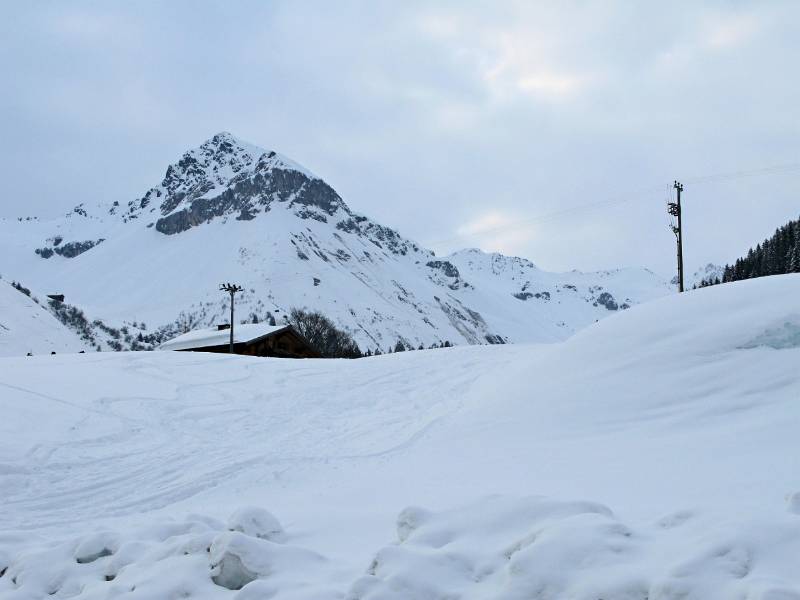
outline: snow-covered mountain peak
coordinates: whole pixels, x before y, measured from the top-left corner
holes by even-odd
[[[232,215],[239,220],[249,220],[269,211],[273,202],[288,203],[301,218],[320,218],[321,214],[332,215],[340,209],[349,215],[350,211],[334,190],[302,165],[274,151],[269,151],[241,140],[227,132],[220,132],[197,147],[186,152],[179,160],[168,167],[161,183],[147,191],[144,196],[127,204],[124,208],[116,201],[108,212],[128,222],[143,218],[148,220],[147,227],[155,225],[157,231],[166,234],[178,233],[216,218]]]
[[[296,162],[272,150],[268,150],[240,139],[228,132],[224,131],[213,136],[195,149],[188,152],[184,155],[200,154],[213,160],[224,169],[229,165],[232,169],[229,179],[233,177],[238,171],[233,167],[241,166],[241,168],[247,169],[252,166],[252,170],[262,169],[266,167],[297,171],[312,179],[318,178],[310,170]]]
[[[455,252],[448,256],[446,260],[475,272],[489,273],[495,275],[506,274],[512,277],[525,275],[539,270],[531,260],[513,256],[508,256],[495,252],[485,252],[477,248],[470,248]]]

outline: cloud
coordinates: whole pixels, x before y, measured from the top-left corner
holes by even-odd
[[[541,28],[535,20],[525,20],[524,12],[515,7],[509,12],[518,18],[505,20],[485,19],[485,15],[475,15],[467,11],[459,16],[439,13],[425,15],[420,21],[420,30],[433,39],[443,42],[472,69],[486,87],[490,98],[500,102],[513,100],[522,94],[543,100],[562,100],[577,94],[599,76],[583,73],[561,63],[559,58],[564,45],[561,34]]]
[[[709,22],[704,33],[704,41],[707,46],[714,49],[726,49],[738,47],[750,41],[763,27],[762,18],[751,14],[720,15]]]
[[[489,251],[495,251],[507,254],[516,254],[523,250],[535,235],[533,224],[514,215],[496,210],[493,210],[479,214],[456,228],[456,236],[439,245],[455,248],[466,246],[477,246]]]
[[[47,21],[50,31],[58,35],[82,41],[90,41],[94,39],[102,39],[112,36],[120,30],[122,22],[113,16],[80,11],[52,15]]]
[[[566,74],[538,73],[522,74],[517,80],[517,84],[520,89],[535,96],[543,95],[548,97],[563,98],[577,93],[586,83],[588,79],[577,76]]]

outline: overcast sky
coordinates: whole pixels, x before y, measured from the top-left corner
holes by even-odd
[[[733,259],[785,221],[800,216],[800,169],[694,183],[701,176],[800,164],[800,2],[318,2],[254,2],[8,2],[3,5],[0,39],[3,91],[0,95],[0,216],[55,215],[83,201],[134,199],[161,180],[167,165],[220,130],[286,154],[327,180],[354,210],[361,212],[440,252],[471,246],[525,256],[547,270],[592,269],[642,264],[671,277],[674,263],[674,239],[667,227],[665,204],[672,179],[687,179],[684,192],[688,267]],[[577,210],[573,208],[608,200],[626,200]]]

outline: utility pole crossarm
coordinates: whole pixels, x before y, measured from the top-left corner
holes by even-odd
[[[229,349],[229,353],[234,353],[234,305],[235,295],[237,292],[244,291],[242,287],[236,284],[224,283],[219,286],[220,291],[224,291],[230,294],[230,326]]]

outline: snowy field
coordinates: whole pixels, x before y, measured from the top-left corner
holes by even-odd
[[[351,361],[299,361],[160,352],[44,356],[0,359],[0,598],[273,599],[430,600],[482,599],[669,600],[685,599],[800,600],[800,454],[800,276],[791,275],[730,284],[657,300],[608,318],[563,343],[532,346],[483,346],[412,352]]]

